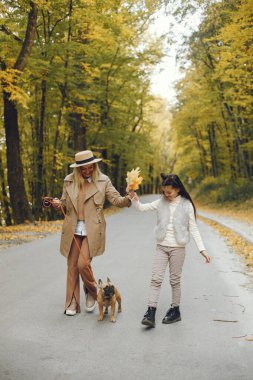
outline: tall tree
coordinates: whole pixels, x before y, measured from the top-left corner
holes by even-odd
[[[21,223],[27,220],[32,220],[32,215],[30,206],[27,198],[24,181],[23,172],[23,168],[20,150],[20,139],[18,121],[18,112],[16,103],[12,96],[8,82],[6,81],[8,73],[2,80],[4,104],[4,125],[6,137],[7,156],[8,181],[12,211],[12,216],[15,223]],[[13,67],[12,86],[15,86],[16,83],[20,74],[24,69],[31,51],[35,36],[38,10],[37,5],[31,1],[30,4],[30,10],[27,17],[27,25],[25,35],[20,52]],[[2,70],[8,71],[6,63],[2,60],[1,65]]]
[[[248,0],[239,1],[235,0],[231,1],[224,0],[206,5],[206,10],[198,31],[194,32],[188,41],[187,56],[192,65],[187,68],[185,77],[178,86],[178,102],[173,123],[179,137],[177,141],[177,147],[183,151],[182,162],[190,170],[195,172],[194,176],[200,180],[208,176],[216,177],[221,176],[238,182],[240,178],[252,179],[252,141],[253,137],[252,120],[252,99],[251,82],[252,62],[250,58],[252,54],[252,45],[250,35],[253,27],[252,22],[252,1]],[[207,169],[203,171],[203,158],[200,162],[197,166],[195,160],[190,159],[196,154],[188,148],[188,136],[195,136],[195,141],[199,154],[204,153]]]
[[[2,81],[6,84],[5,91],[10,93],[18,111],[20,151],[23,167],[23,176],[33,214],[37,218],[48,218],[52,216],[46,211],[41,210],[41,194],[60,195],[62,188],[62,179],[69,170],[68,165],[72,162],[75,151],[90,147],[95,153],[103,157],[104,170],[110,175],[117,186],[124,188],[126,170],[138,164],[146,175],[146,182],[158,171],[153,162],[155,138],[151,137],[157,123],[151,122],[147,109],[152,99],[150,92],[150,75],[154,66],[162,58],[162,41],[149,37],[148,28],[151,20],[162,1],[131,0],[127,2],[112,0],[76,0],[35,1],[39,8],[37,19],[36,34],[32,50],[26,65],[22,72],[13,70],[25,29],[26,12],[30,11],[29,4],[23,0],[15,2],[8,0],[3,8],[6,12],[2,27],[0,25],[0,40],[4,48],[0,55],[2,61],[6,63],[6,70],[2,72]]]

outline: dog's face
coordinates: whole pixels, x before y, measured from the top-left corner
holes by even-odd
[[[109,278],[107,278],[107,282],[104,282],[100,279],[99,278],[98,285],[103,298],[107,300],[111,298],[115,293],[115,289],[113,284],[111,282]]]

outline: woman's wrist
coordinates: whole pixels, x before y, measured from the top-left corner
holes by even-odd
[[[52,203],[53,207],[57,210],[60,209],[62,203],[61,202],[58,198],[53,198]]]

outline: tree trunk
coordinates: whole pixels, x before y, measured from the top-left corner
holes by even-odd
[[[35,206],[34,208],[35,218],[38,219],[40,214],[41,214],[42,208],[43,182],[43,157],[44,135],[44,127],[45,117],[46,99],[47,83],[44,79],[41,84],[41,103],[40,118],[38,134],[37,147],[38,148],[37,155],[37,171],[35,187]]]
[[[207,154],[205,149],[202,143],[201,144],[201,139],[197,131],[194,127],[191,127],[191,129],[195,138],[196,144],[199,152],[201,169],[202,170],[202,174],[204,178],[207,176],[208,176],[208,168],[206,162],[206,158]]]
[[[74,148],[75,152],[82,151],[86,149],[86,125],[85,127],[84,122],[82,119],[83,115],[79,113],[75,113],[71,115],[72,120],[72,124],[74,128]]]
[[[118,190],[119,187],[119,164],[120,156],[118,154],[114,153],[112,155],[112,181],[114,185]]]
[[[62,111],[65,101],[62,95],[61,103],[58,115],[57,125],[55,134],[54,138],[53,153],[52,172],[49,189],[50,193],[53,197],[55,193],[55,182],[57,178],[56,159],[57,161],[57,148],[60,131],[59,129],[61,124],[62,118]]]
[[[108,166],[106,162],[108,159],[107,152],[107,148],[103,148],[105,147],[101,148],[97,148],[97,152],[98,151],[100,150],[101,158],[103,159],[99,164],[99,166],[101,170],[104,174],[108,175]]]
[[[223,110],[222,109],[221,113],[224,124],[225,131],[226,145],[228,151],[229,161],[230,173],[230,177],[233,181],[236,177],[236,168],[234,162],[234,156],[231,144],[231,140],[227,123]]]
[[[211,162],[212,172],[212,176],[217,178],[218,174],[217,153],[217,145],[215,133],[215,128],[214,123],[211,123],[208,127],[208,133],[210,150]]]
[[[160,193],[160,189],[161,185],[160,186],[161,180],[160,182],[160,177],[156,177],[155,180],[155,193],[158,194]]]
[[[23,175],[23,166],[21,161],[20,146],[20,139],[18,125],[18,116],[16,106],[9,98],[9,94],[4,91],[3,93],[4,97],[4,122],[6,138],[7,156],[8,180],[13,219],[16,224],[22,223],[27,220],[32,221],[32,215],[26,194]]]
[[[34,118],[35,119],[31,118],[32,140],[32,141],[36,142],[33,150],[32,169],[32,205],[35,205],[36,201],[36,185],[37,171],[38,149],[39,131],[40,119],[39,112],[40,106],[39,91],[39,87],[37,83],[36,82],[34,89],[35,104],[34,105]]]
[[[234,145],[235,161],[237,165],[237,175],[242,175],[243,173],[243,164],[241,160],[241,158],[242,158],[240,154],[241,148],[241,142],[238,129],[238,125],[237,125],[234,117],[232,108],[225,102],[223,104],[226,111],[227,116],[230,123],[231,123],[232,129],[234,136]]]
[[[4,125],[6,137],[7,155],[8,182],[9,186],[10,198],[14,223],[21,223],[27,220],[32,221],[32,216],[31,209],[26,194],[23,175],[23,169],[20,150],[20,140],[18,124],[18,114],[16,105],[10,98],[11,94],[5,91],[5,85],[3,82],[4,112]],[[21,72],[25,67],[32,48],[35,36],[38,11],[37,6],[32,2],[30,2],[31,9],[28,15],[28,19],[26,33],[24,41],[21,50],[14,66],[15,69]]]
[[[243,167],[244,175],[245,178],[250,179],[251,175],[250,154],[249,149],[248,151],[247,145],[251,139],[247,138],[249,137],[249,131],[248,125],[245,125],[245,123],[244,119],[240,116],[238,116],[237,119],[238,124],[240,127],[240,131],[241,149],[242,163]],[[240,115],[241,111],[241,107],[237,107],[237,115]]]
[[[151,163],[149,166],[149,180],[150,186],[149,193],[152,194],[153,194],[154,188],[154,183],[153,170],[153,166]]]
[[[7,194],[6,187],[4,172],[1,154],[0,155],[0,169],[1,187],[2,191],[1,200],[1,208],[3,209],[4,213],[3,217],[4,221],[7,226],[12,224],[8,198]]]
[[[65,78],[63,86],[59,86],[61,93],[61,102],[59,111],[58,116],[57,125],[54,140],[53,155],[52,172],[52,176],[50,184],[50,190],[49,188],[50,193],[54,196],[55,192],[55,183],[57,175],[56,163],[58,142],[60,134],[60,127],[62,120],[62,111],[65,104],[66,98],[67,100],[68,77],[67,71],[69,64],[69,51],[67,50],[64,64],[65,74]],[[68,35],[67,40],[68,44],[70,43],[72,35],[72,21],[73,1],[71,0],[69,2],[69,6],[68,29]]]
[[[23,71],[27,63],[27,61],[31,52],[32,46],[35,38],[36,28],[38,13],[38,9],[36,4],[32,1],[30,1],[31,10],[30,11],[28,15],[28,19],[25,38],[20,52],[18,57],[14,66],[14,69],[21,71]]]

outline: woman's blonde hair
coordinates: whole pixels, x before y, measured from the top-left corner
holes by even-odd
[[[74,181],[75,187],[76,185],[79,190],[81,188],[85,180],[84,179],[81,173],[80,167],[75,167],[74,170]],[[97,163],[93,163],[93,168],[92,179],[94,183],[97,179],[100,172],[100,171],[99,167]]]

